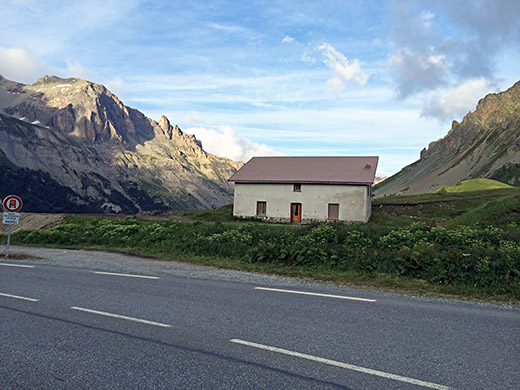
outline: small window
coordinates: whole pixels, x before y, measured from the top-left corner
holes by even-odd
[[[333,220],[338,220],[339,218],[339,204],[328,204],[328,219]]]
[[[301,192],[301,184],[294,184],[293,189],[294,192]]]
[[[258,201],[257,204],[256,214],[259,216],[265,216],[266,214],[266,202],[264,201]]]

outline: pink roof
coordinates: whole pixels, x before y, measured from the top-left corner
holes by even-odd
[[[331,156],[329,157],[253,157],[227,181],[239,183],[317,183],[340,184],[373,184],[378,161],[378,156]]]

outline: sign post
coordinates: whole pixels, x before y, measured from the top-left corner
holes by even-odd
[[[8,257],[9,253],[10,240],[11,230],[11,224],[19,224],[19,212],[23,204],[21,198],[15,195],[8,195],[3,201],[3,206],[4,210],[3,217],[3,224],[9,224],[8,235],[6,247],[6,257]]]

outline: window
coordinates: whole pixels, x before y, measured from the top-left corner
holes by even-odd
[[[257,203],[257,207],[256,212],[257,216],[265,216],[266,214],[266,202],[264,201],[258,201]]]
[[[294,184],[293,189],[294,192],[301,192],[301,184]]]
[[[339,218],[339,204],[328,204],[328,219],[333,220],[338,220]]]

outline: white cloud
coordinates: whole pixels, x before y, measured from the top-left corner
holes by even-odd
[[[190,113],[184,115],[184,122],[191,124],[203,125],[207,125],[211,124],[201,117],[199,113],[195,111],[191,111]]]
[[[8,48],[0,47],[0,75],[10,80],[27,84],[32,84],[39,78],[45,75],[56,75],[60,77],[74,77],[86,79],[93,82],[102,83],[111,91],[120,97],[124,97],[125,84],[122,78],[118,77],[105,81],[95,72],[85,67],[80,62],[67,62],[65,68],[57,68],[47,64],[36,56],[32,51],[25,47],[17,48]]]
[[[15,81],[25,83],[34,83],[39,78],[46,74],[51,73],[52,68],[40,60],[27,48],[6,48],[0,47],[0,74],[6,78]]]
[[[470,111],[475,109],[477,102],[487,94],[495,90],[494,85],[489,81],[483,78],[478,78],[465,81],[461,84],[440,89],[434,92],[434,96],[424,105],[422,114],[425,116],[430,116],[438,118],[451,119],[459,118],[466,114]]]
[[[497,64],[500,55],[505,50],[513,48],[517,51],[520,41],[520,4],[519,0],[487,1],[465,1],[439,0],[434,2],[425,0],[396,0],[389,3],[389,17],[393,24],[390,36],[393,53],[388,64],[396,70],[396,85],[401,99],[441,88],[452,89],[455,84],[469,83],[475,85],[473,80],[484,79],[496,81],[495,76]]]
[[[94,72],[85,67],[78,62],[71,62],[67,61],[67,67],[64,69],[56,69],[52,72],[62,77],[75,77],[85,79],[94,82],[99,79],[99,76]]]
[[[369,77],[367,73],[362,70],[358,60],[349,61],[345,56],[328,43],[324,43],[317,47],[317,48],[325,58],[323,61],[332,71],[332,77],[327,81],[327,85],[335,92],[342,92],[345,82],[354,82],[361,86],[365,85]]]
[[[401,97],[406,97],[411,94],[426,90],[434,89],[443,84],[448,71],[448,66],[445,62],[445,56],[429,52],[425,52],[409,48],[403,48],[396,52],[389,60],[389,64],[395,67],[397,74],[398,89]]]
[[[376,178],[383,179],[381,178],[385,178],[391,176],[393,173],[390,172],[385,170],[381,169],[378,168],[376,172]]]
[[[246,162],[251,158],[255,156],[263,156],[282,155],[282,153],[276,151],[263,144],[255,143],[243,138],[239,138],[231,126],[220,126],[218,130],[200,127],[187,129],[186,132],[193,134],[202,142],[203,148],[208,152],[220,156],[229,158],[235,161],[241,161]]]
[[[288,35],[287,35],[282,39],[282,43],[291,43],[295,42],[295,38],[292,37]]]
[[[114,78],[106,82],[105,85],[107,88],[109,90],[120,98],[123,98],[125,95],[125,83],[123,79],[119,77],[114,77]]]
[[[258,31],[238,25],[234,25],[218,23],[210,23],[208,26],[213,29],[218,33],[221,33],[229,37],[233,37],[237,39],[246,41],[249,45],[254,45],[261,40],[262,36]]]

